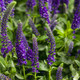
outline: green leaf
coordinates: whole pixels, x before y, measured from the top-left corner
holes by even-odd
[[[71,73],[72,71],[72,76],[75,76],[77,71],[75,69],[71,63],[70,67]]]
[[[76,71],[76,74],[73,79],[74,80],[79,80],[79,76],[80,77],[78,73]]]
[[[76,64],[80,67],[80,62],[77,60],[75,60]]]
[[[17,73],[15,76],[19,79],[24,79],[24,77],[20,74]]]
[[[39,51],[43,51],[46,47],[45,45],[38,45],[39,50],[38,48]]]
[[[39,66],[39,70],[48,71],[47,65],[42,61],[43,62],[39,62],[40,68]]]
[[[4,59],[4,58],[0,56],[0,63],[1,63],[5,66],[7,66],[7,64]]]
[[[46,39],[47,37],[48,39],[47,35],[42,35],[44,36],[40,36],[37,40],[41,41]]]

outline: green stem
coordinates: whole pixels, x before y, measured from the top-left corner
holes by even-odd
[[[35,71],[35,75],[34,73],[35,80],[37,80],[36,73],[36,69]]]
[[[23,68],[24,80],[26,80],[25,69],[25,68],[23,64]]]
[[[49,80],[51,80],[51,66],[49,66]]]

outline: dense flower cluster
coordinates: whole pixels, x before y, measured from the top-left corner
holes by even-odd
[[[56,54],[55,51],[55,40],[53,36],[53,34],[50,28],[49,27],[44,29],[47,31],[47,36],[49,37],[50,47],[49,53],[50,53],[48,56],[47,61],[48,59],[48,64],[51,65],[52,65],[53,62],[55,62],[54,55]]]
[[[48,5],[49,11],[54,11],[54,14],[57,13],[58,8],[60,4],[60,0],[48,0]]]
[[[12,50],[13,46],[10,40],[8,39],[7,32],[6,27],[7,29],[7,22],[9,15],[11,11],[14,6],[13,2],[11,6],[10,4],[7,10],[6,10],[2,19],[1,28],[1,32],[2,44],[1,52],[3,53],[3,57],[4,57],[7,55],[5,54]]]
[[[74,43],[72,41],[69,46],[68,55],[72,55],[70,53],[72,52]]]
[[[26,59],[26,49],[23,42],[23,36],[22,27],[22,23],[20,21],[18,24],[18,27],[16,35],[16,51],[18,59],[18,62],[21,66],[23,64],[27,64]]]
[[[22,37],[24,45],[26,49],[27,51],[29,47],[29,46],[25,36],[24,37],[24,33]]]
[[[2,74],[0,74],[0,80],[12,80],[10,78]]]
[[[39,68],[39,63],[38,59],[39,61],[38,50],[38,46],[36,37],[33,37],[33,58],[34,56],[32,64],[33,68],[32,69],[34,73],[35,71],[37,72],[39,71],[35,68]]]
[[[79,6],[80,0],[75,0],[74,5],[75,8],[77,8],[78,4]]]
[[[6,10],[8,4],[12,2],[14,0],[0,0],[0,13],[4,11],[5,10]],[[12,9],[11,16],[14,16],[14,9]]]
[[[3,0],[0,0],[0,13],[4,11],[5,9],[5,5]]]
[[[37,36],[39,36],[40,35],[33,22],[30,18],[29,21],[29,25],[31,26],[33,33]]]
[[[67,6],[68,8],[69,0],[60,0],[60,2],[63,6],[64,2]]]
[[[45,1],[43,0],[39,0],[39,11],[42,18],[45,18],[48,23],[50,23],[48,11],[46,6],[45,5]]]
[[[58,67],[58,69],[56,75],[56,80],[62,80],[62,70],[63,68],[62,67]]]
[[[74,30],[75,30],[75,29],[80,27],[80,2],[75,12],[74,17],[71,28]]]
[[[32,9],[32,11],[35,5],[36,5],[36,1],[34,0],[27,0],[26,4],[27,6],[27,10]]]

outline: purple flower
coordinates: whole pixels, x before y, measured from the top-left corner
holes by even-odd
[[[56,80],[62,80],[62,70],[63,68],[62,67],[58,67],[58,69],[56,75]]]
[[[29,47],[29,46],[25,36],[24,37],[24,33],[22,37],[23,38],[23,42],[26,49],[27,51]]]
[[[39,68],[39,59],[38,55],[39,55],[38,51],[38,47],[37,40],[35,36],[33,36],[33,52],[34,56],[32,57],[34,57],[32,63],[33,69],[32,67],[34,73],[35,71],[38,72],[37,68]]]
[[[75,12],[72,24],[72,25],[71,27],[74,31],[75,29],[80,27],[80,2]]]
[[[0,13],[4,11],[5,9],[5,7],[4,0],[0,0]]]
[[[49,36],[50,48],[49,52],[50,54],[48,56],[47,60],[49,65],[52,65],[53,62],[55,62],[54,55],[56,54],[55,51],[55,40],[52,32],[50,28],[49,27],[49,26],[46,28],[45,29],[47,33],[48,38]]]
[[[74,7],[77,8],[78,4],[79,6],[80,0],[75,0],[74,3]]]
[[[60,2],[63,6],[64,2],[67,6],[68,8],[69,0],[60,0]]]
[[[70,53],[72,52],[73,48],[74,42],[71,42],[69,46],[68,55],[72,55]]]
[[[23,64],[27,64],[26,59],[26,49],[24,45],[23,38],[22,25],[22,23],[20,21],[18,24],[18,27],[16,35],[16,51],[18,59],[18,64],[22,65]]]
[[[14,3],[14,2],[10,4],[6,10],[3,16],[1,26],[1,33],[2,43],[1,41],[2,45],[1,52],[3,53],[3,57],[5,57],[8,52],[9,54],[9,51],[11,51],[13,47],[13,46],[10,40],[8,39],[7,32],[6,27],[7,29],[7,21],[10,13],[12,9],[16,3]]]
[[[48,7],[50,12],[55,11],[52,13],[56,14],[59,6],[60,4],[60,0],[48,0]]]
[[[4,0],[5,6],[6,8],[7,6],[7,5],[11,3],[13,0]],[[10,16],[13,17],[14,15],[14,9],[12,9]]]
[[[27,0],[26,4],[27,6],[27,10],[32,9],[32,11],[35,5],[36,5],[36,1],[34,0]]]
[[[42,18],[45,18],[48,23],[50,23],[48,11],[46,6],[45,5],[45,1],[43,0],[39,0],[39,11]]]
[[[11,80],[9,77],[4,75],[5,74],[0,74],[0,80]]]
[[[40,35],[33,22],[30,18],[29,21],[29,25],[31,26],[33,33],[37,36],[39,36]]]
[[[50,27],[52,32],[53,30],[57,24],[57,19],[56,21],[57,15],[55,14],[52,19],[50,23]]]

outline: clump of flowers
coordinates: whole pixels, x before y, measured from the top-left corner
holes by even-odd
[[[4,11],[5,9],[5,7],[4,0],[0,0],[0,13]]]
[[[20,21],[18,24],[18,27],[16,35],[16,51],[18,59],[18,64],[22,65],[23,64],[27,64],[26,59],[26,49],[24,45],[23,38],[22,25],[22,23]]]
[[[49,65],[52,65],[53,62],[55,62],[54,55],[56,54],[55,51],[55,40],[52,32],[50,28],[49,29],[49,25],[48,27],[44,29],[47,31],[47,36],[50,38],[48,39],[50,43],[50,48],[49,52],[50,54],[48,56],[47,60]]]
[[[11,79],[3,74],[0,74],[0,80],[11,80]]]
[[[30,18],[29,21],[29,25],[31,26],[33,33],[37,36],[39,36],[40,35],[33,22]]]
[[[75,12],[72,24],[71,28],[74,30],[77,28],[79,28],[80,24],[80,2]]]
[[[36,1],[34,0],[27,0],[26,4],[27,8],[27,10],[31,9],[32,11],[35,5],[36,5]]]
[[[32,67],[33,72],[38,72],[37,68],[39,68],[39,63],[38,59],[39,61],[39,56],[38,47],[37,40],[35,36],[33,36],[33,59],[32,63],[33,69]]]
[[[7,29],[7,22],[9,15],[11,11],[15,5],[17,3],[13,2],[8,6],[8,7],[3,16],[1,26],[1,33],[2,43],[1,41],[2,45],[1,52],[3,53],[3,57],[6,57],[6,54],[10,52],[8,51],[11,51],[13,47],[13,46],[10,40],[8,39],[7,32],[6,27]]]
[[[57,70],[56,76],[56,80],[62,80],[62,70],[63,68],[59,66]]]
[[[43,0],[39,0],[39,11],[42,18],[46,19],[47,22],[50,23],[48,11],[46,5],[45,7],[45,2],[47,2]]]
[[[48,0],[48,7],[50,12],[54,12],[52,13],[55,14],[58,12],[58,8],[60,4],[60,0]]]

